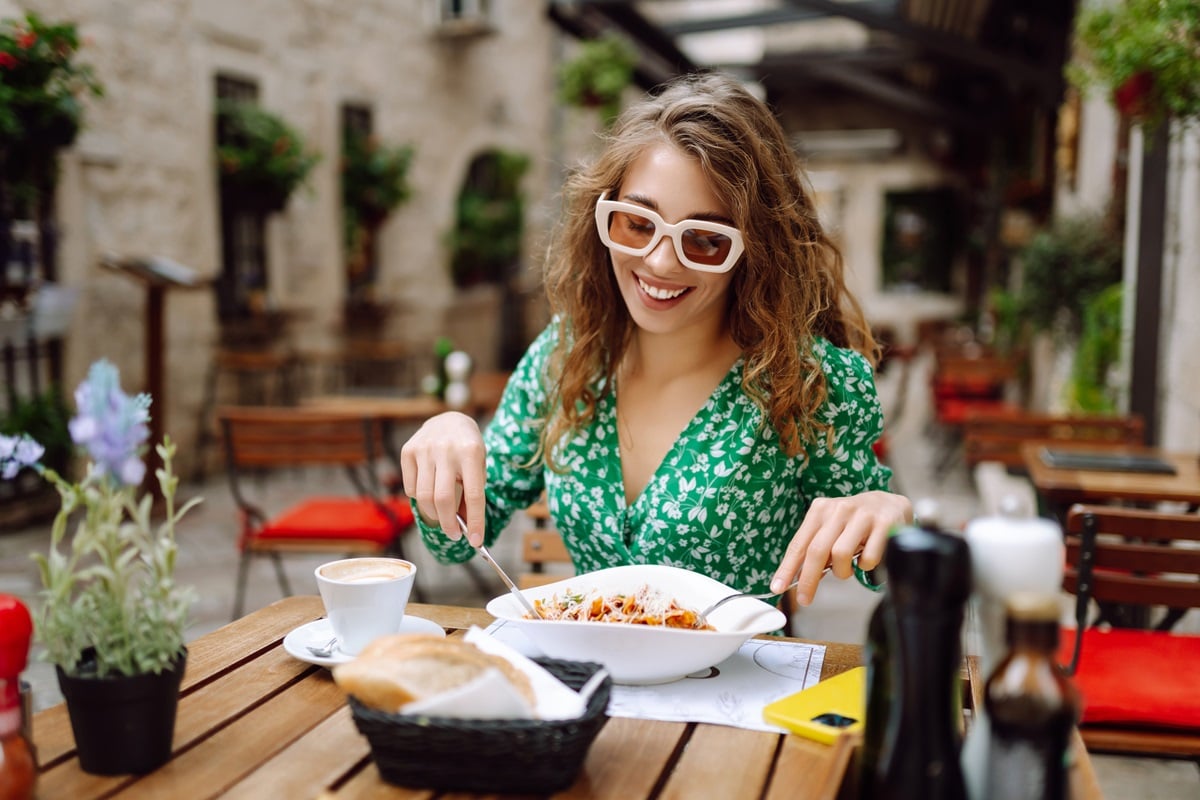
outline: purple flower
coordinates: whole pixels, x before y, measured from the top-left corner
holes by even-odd
[[[0,477],[6,480],[14,478],[23,468],[36,466],[44,453],[44,447],[24,433],[18,436],[0,435]]]
[[[150,434],[148,429],[150,397],[143,393],[132,398],[121,391],[118,369],[105,359],[92,364],[87,379],[76,389],[75,398],[78,414],[69,423],[72,440],[86,449],[100,475],[109,475],[115,480],[126,485],[140,485],[145,473],[145,466],[140,457],[145,442]]]

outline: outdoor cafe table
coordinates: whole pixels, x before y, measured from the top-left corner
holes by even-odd
[[[171,761],[146,776],[93,776],[79,770],[65,707],[61,704],[36,714],[32,724],[40,767],[39,798],[253,798],[389,799],[468,798],[468,793],[441,794],[385,784],[370,758],[368,743],[357,731],[343,695],[326,669],[295,660],[284,651],[281,640],[294,628],[322,617],[323,609],[317,596],[297,596],[283,599],[190,643]],[[832,798],[845,795],[843,783],[855,742],[850,736],[829,747],[804,738],[716,725],[612,718],[596,738],[576,783],[556,797],[632,799],[645,798]],[[410,603],[409,612],[437,622],[451,633],[490,624],[493,618],[481,609]],[[1076,736],[1071,796],[1078,800],[1101,797],[1087,756]],[[827,642],[822,677],[834,675],[860,663],[860,647]],[[470,753],[463,753],[463,769],[470,769]]]
[[[1160,459],[1175,468],[1174,474],[1052,467],[1042,461],[1041,452],[1048,445],[1044,442],[1027,442],[1021,445],[1021,454],[1031,481],[1046,504],[1060,516],[1071,504],[1080,502],[1109,503],[1121,501],[1137,503],[1151,503],[1163,501],[1181,502],[1194,506],[1200,505],[1200,455],[1169,452],[1158,448],[1129,446],[1115,447],[1110,444],[1090,444],[1081,442],[1055,443],[1054,447],[1064,450],[1119,455],[1144,456]]]

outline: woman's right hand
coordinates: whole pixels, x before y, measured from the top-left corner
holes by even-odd
[[[401,473],[405,492],[416,501],[419,512],[426,523],[440,527],[452,540],[458,540],[461,534],[456,515],[461,514],[467,523],[468,539],[473,546],[482,545],[485,528],[485,489],[486,471],[484,442],[478,425],[472,417],[452,411],[429,418],[404,445],[401,451]]]

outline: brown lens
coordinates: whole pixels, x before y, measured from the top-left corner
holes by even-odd
[[[635,249],[639,249],[647,245],[651,240],[654,234],[656,226],[654,221],[645,217],[621,211],[613,212],[610,219],[609,236],[615,242],[621,245]]]
[[[683,252],[691,260],[704,265],[715,266],[723,264],[732,248],[732,239],[725,234],[698,228],[690,228],[683,231],[681,238]]]

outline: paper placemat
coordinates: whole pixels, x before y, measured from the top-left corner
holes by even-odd
[[[671,683],[648,686],[613,685],[608,710],[609,716],[684,722],[701,722],[778,733],[784,730],[763,721],[762,710],[765,705],[787,695],[816,684],[820,678],[826,648],[822,645],[764,639],[750,639],[730,658],[705,671]],[[486,629],[488,633],[527,656],[536,657],[543,654],[517,628],[499,619]]]

